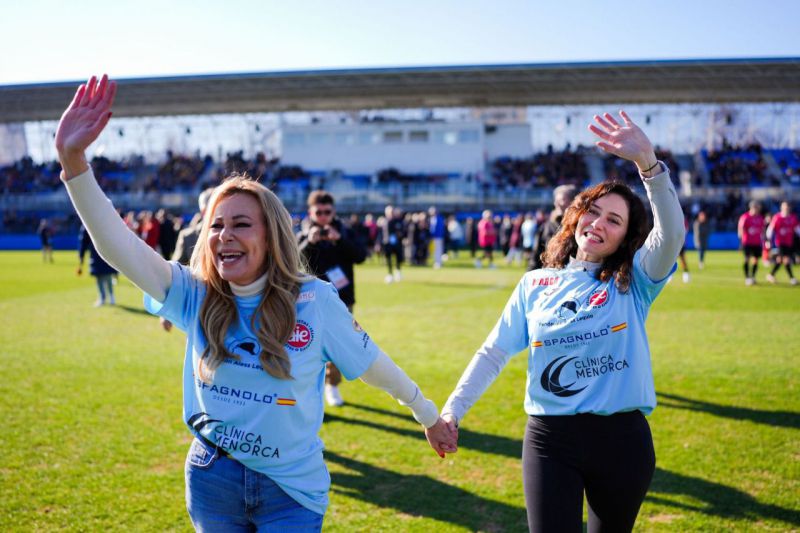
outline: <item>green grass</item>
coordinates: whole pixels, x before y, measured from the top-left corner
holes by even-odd
[[[124,279],[119,282],[117,308],[92,308],[95,292],[92,278],[75,276],[75,253],[57,253],[55,265],[43,265],[38,253],[0,253],[0,410],[6,423],[0,437],[4,454],[0,466],[0,531],[139,531],[192,530],[184,506],[183,463],[190,436],[181,422],[181,372],[184,338],[180,332],[163,333],[156,319],[141,311],[141,293]],[[659,406],[650,418],[658,460],[656,475],[636,525],[639,531],[798,530],[800,523],[800,288],[789,287],[782,271],[777,285],[744,286],[738,253],[711,253],[704,272],[693,271],[690,285],[674,279],[655,303],[648,324]],[[519,455],[526,417],[522,409],[526,358],[516,356],[463,421],[459,453],[443,461],[434,455],[407,411],[382,392],[355,381],[342,387],[347,406],[329,411],[322,432],[333,483],[325,531],[526,531]],[[464,261],[441,270],[405,268],[403,283],[384,285],[382,266],[369,263],[358,270],[357,318],[375,339],[441,407],[475,350],[495,322],[521,269],[474,270]]]

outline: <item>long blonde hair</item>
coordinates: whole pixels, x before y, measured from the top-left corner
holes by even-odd
[[[256,334],[261,348],[259,359],[264,370],[273,376],[282,379],[291,379],[291,364],[284,346],[295,328],[296,310],[295,306],[301,283],[307,279],[293,231],[291,217],[276,195],[262,185],[244,175],[232,175],[214,190],[204,217],[200,234],[190,261],[192,273],[206,284],[207,291],[200,310],[200,324],[208,342],[198,366],[199,378],[210,384],[215,371],[226,358],[240,359],[238,355],[230,353],[225,346],[225,335],[237,318],[237,310],[230,284],[219,276],[208,240],[209,229],[216,208],[222,200],[237,194],[248,194],[260,204],[266,231],[266,243],[267,251],[265,259],[266,285],[260,302],[251,322],[251,327]]]

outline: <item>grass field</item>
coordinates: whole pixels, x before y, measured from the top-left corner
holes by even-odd
[[[140,292],[124,279],[119,282],[117,307],[92,308],[95,292],[92,278],[75,276],[75,253],[57,253],[55,265],[43,265],[37,252],[0,253],[0,407],[4,421],[0,467],[0,531],[191,531],[184,505],[183,464],[190,438],[181,421],[181,372],[184,338],[180,332],[162,333],[157,320],[142,311]],[[738,253],[711,253],[705,271],[694,270],[691,284],[673,280],[655,303],[648,324],[659,406],[650,418],[658,458],[656,474],[638,520],[637,531],[800,530],[800,287],[789,287],[782,271],[777,285],[744,286]],[[442,462],[431,450],[407,411],[383,393],[356,381],[342,387],[347,406],[327,411],[322,433],[332,479],[331,502],[324,531],[526,531],[519,456],[526,417],[522,409],[525,379],[525,357],[515,357],[462,423],[460,451]],[[406,268],[403,283],[385,286],[383,267],[369,263],[358,270],[357,318],[378,344],[398,362],[441,407],[470,358],[493,325],[522,269],[474,270],[463,261],[440,270]]]

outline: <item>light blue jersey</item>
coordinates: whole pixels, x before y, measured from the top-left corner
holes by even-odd
[[[583,268],[547,269],[534,270],[524,275],[511,296],[498,322],[486,340],[485,348],[498,348],[510,356],[528,347],[528,365],[525,410],[529,415],[569,415],[579,413],[611,414],[624,411],[641,410],[645,415],[653,411],[656,401],[645,322],[651,304],[666,283],[666,279],[655,281],[650,279],[641,266],[641,249],[634,256],[632,281],[628,293],[619,292],[613,281],[601,282]]]
[[[240,359],[229,358],[219,366],[210,385],[200,381],[195,374],[207,343],[199,321],[199,312],[206,293],[205,284],[193,277],[185,267],[172,263],[172,282],[163,305],[145,294],[145,307],[150,312],[166,318],[187,334],[184,368],[184,418],[191,431],[216,444],[245,466],[268,476],[301,505],[323,515],[327,507],[330,478],[322,456],[323,444],[318,434],[323,418],[323,391],[326,362],[332,361],[347,379],[355,379],[368,369],[379,353],[379,349],[355,321],[330,284],[316,279],[303,284],[296,305],[296,328],[286,347],[291,363],[292,380],[276,379],[264,371],[259,363],[260,345],[250,325],[262,295],[235,298],[239,319],[230,328],[225,340],[226,349]]]

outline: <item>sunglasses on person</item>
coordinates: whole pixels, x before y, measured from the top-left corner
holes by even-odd
[[[322,215],[323,216],[327,216],[332,215],[333,211],[332,209],[317,209],[316,211],[316,215],[318,216]]]

